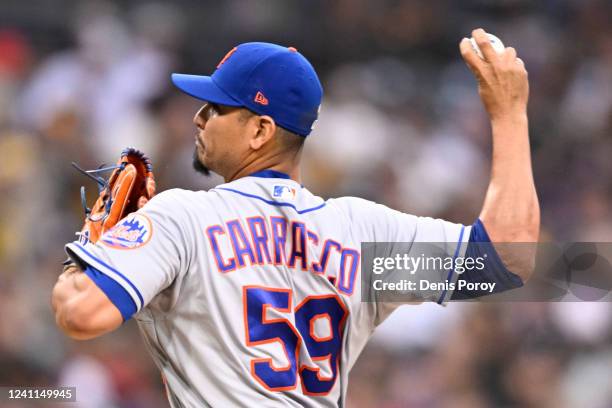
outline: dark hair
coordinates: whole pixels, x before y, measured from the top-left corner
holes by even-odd
[[[277,127],[276,136],[280,144],[285,148],[291,150],[298,150],[302,148],[306,138],[290,131],[279,126]]]

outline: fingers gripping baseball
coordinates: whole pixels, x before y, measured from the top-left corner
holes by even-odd
[[[516,50],[512,47],[507,47],[499,56],[503,63],[512,63],[516,60],[517,56]]]
[[[501,52],[496,52],[484,30],[476,29],[471,33],[482,53],[483,58],[479,57],[471,45],[469,40],[465,37],[460,44],[461,55],[477,80],[480,97],[489,115],[493,119],[509,114],[526,112],[529,90],[527,75],[523,61],[517,57],[516,49],[508,47]]]

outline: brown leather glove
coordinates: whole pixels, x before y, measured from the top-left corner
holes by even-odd
[[[136,211],[148,202],[155,194],[156,187],[151,162],[143,153],[134,148],[125,148],[116,166],[88,171],[83,170],[74,163],[73,164],[77,169],[96,181],[99,185],[99,196],[91,209],[86,206],[84,187],[81,187],[81,197],[86,215],[83,227],[80,234],[83,241],[97,242],[101,235],[114,226],[120,220],[129,214]],[[94,174],[113,169],[108,181]]]

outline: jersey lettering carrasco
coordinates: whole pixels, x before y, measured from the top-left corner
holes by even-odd
[[[303,222],[290,220],[281,216],[252,216],[246,218],[246,226],[238,218],[208,227],[206,231],[218,271],[225,273],[256,265],[265,265],[284,266],[327,276],[326,274],[332,253],[339,255],[339,261],[330,268],[338,273],[337,288],[343,293],[349,295],[353,293],[360,255],[359,250],[343,247],[341,243],[331,238],[321,240],[316,232]],[[221,250],[222,246],[231,247],[232,251],[226,257]],[[328,276],[331,282],[336,281],[336,273]]]
[[[379,302],[360,302],[360,242],[448,242],[450,246],[463,248],[469,236],[469,227],[401,213],[372,202],[352,197],[324,200],[314,195],[294,181],[263,172],[260,177],[246,177],[217,187],[207,192],[195,192],[176,189],[164,192],[155,197],[120,229],[109,233],[108,239],[99,244],[73,242],[67,246],[68,252],[115,280],[126,292],[137,307],[135,317],[150,352],[164,376],[171,406],[344,406],[350,370],[373,331],[398,305]],[[134,220],[147,221],[147,240],[130,241]]]

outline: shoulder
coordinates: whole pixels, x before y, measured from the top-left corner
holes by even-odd
[[[174,188],[158,193],[137,212],[149,218],[153,225],[160,226],[172,231],[191,231],[195,228],[196,220],[199,220],[206,211],[201,211],[198,207],[207,193],[203,192]]]
[[[355,231],[359,231],[364,234],[374,234],[374,239],[380,239],[398,229],[402,229],[406,232],[412,231],[418,221],[418,217],[391,208],[385,205],[361,198],[349,196],[328,200],[329,205],[337,208],[341,214],[352,227]]]
[[[374,202],[362,198],[350,196],[344,196],[346,197],[331,198],[327,200],[327,204],[333,207],[343,210],[347,210],[363,208],[375,204]]]
[[[157,194],[153,197],[151,201],[158,200],[178,200],[183,199],[188,197],[192,197],[200,193],[195,191],[177,188],[173,188],[171,189],[165,190]]]
[[[347,216],[352,219],[374,214],[383,211],[394,211],[389,208],[381,204],[362,198],[350,196],[328,199],[327,201],[327,205],[340,211]]]
[[[159,193],[154,196],[140,211],[147,214],[157,214],[162,217],[172,219],[182,218],[187,217],[191,214],[199,212],[199,206],[206,202],[205,198],[209,193],[202,191],[195,191],[173,188]]]
[[[189,206],[189,204],[198,200],[202,195],[208,193],[201,191],[194,191],[177,188],[173,188],[161,192],[155,195],[145,206],[145,208],[154,207],[159,207],[176,208]]]

